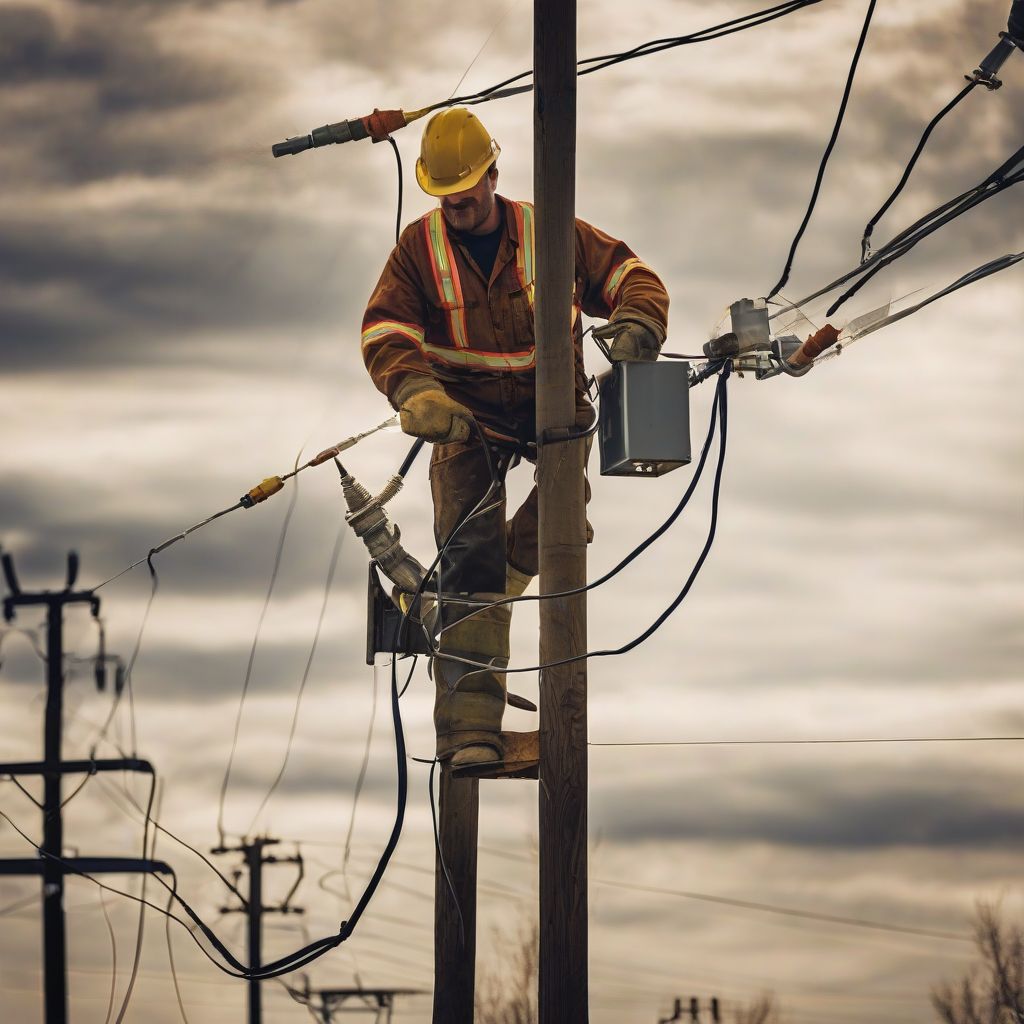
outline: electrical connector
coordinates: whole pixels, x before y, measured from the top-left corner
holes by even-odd
[[[250,508],[257,504],[262,502],[283,488],[284,482],[280,476],[272,476],[265,479],[239,499],[241,505],[246,508]]]

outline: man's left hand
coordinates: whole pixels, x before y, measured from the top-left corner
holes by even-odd
[[[660,350],[660,344],[654,332],[643,324],[632,320],[623,319],[612,321],[593,330],[594,338],[610,342],[608,355],[613,362],[624,361],[656,361]]]

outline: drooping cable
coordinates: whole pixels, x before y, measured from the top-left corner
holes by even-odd
[[[1021,146],[1012,156],[980,183],[942,204],[920,218],[871,255],[866,261],[795,302],[782,306],[770,315],[770,321],[800,308],[855,278],[861,276],[860,282],[832,305],[827,315],[835,311],[866,282],[866,278],[907,253],[919,242],[940,228],[998,194],[1024,180],[1024,146]]]
[[[140,652],[154,601],[159,587],[159,579],[152,558],[154,552],[150,552],[146,560],[151,579],[151,586],[144,613],[132,652],[126,667],[124,675],[124,688],[128,693],[129,716],[131,743],[130,745],[132,756],[137,756],[137,734],[134,702],[133,671]]]
[[[696,468],[683,497],[663,524],[607,573],[582,587],[558,593],[542,595],[524,595],[479,605],[465,618],[479,614],[488,608],[528,601],[537,601],[576,596],[599,587],[619,573],[669,529],[685,509],[701,478],[717,427],[721,430],[719,465],[716,475],[716,492],[720,480],[725,448],[727,385],[730,369],[727,363],[722,367],[714,396],[708,433]],[[621,649],[595,652],[569,659],[570,663],[588,657],[610,656],[631,650],[650,636],[686,596],[711,546],[706,544],[705,549],[684,589],[667,611],[649,630]],[[545,665],[503,669],[506,672],[533,672],[568,662],[558,662]],[[492,667],[472,660],[446,654],[448,660],[481,668]],[[713,516],[710,541],[713,541],[717,510],[717,496],[713,500]]]
[[[230,751],[220,789],[218,803],[217,828],[219,836],[219,845],[223,846],[225,841],[224,814],[226,796],[239,736],[243,711],[251,680],[260,634],[277,580],[281,564],[283,552],[290,524],[298,498],[298,481],[296,480],[279,534],[270,578],[251,646],[243,681],[242,688],[235,720]],[[296,458],[297,466],[300,453]]]
[[[797,249],[812,216],[820,191],[829,159],[838,140],[860,59],[866,40],[877,0],[869,0],[866,14],[859,39],[850,66],[843,94],[832,133],[819,166],[808,206],[802,221],[793,239],[780,279],[766,297],[771,300],[788,282]]]
[[[112,1017],[116,989],[118,969],[117,958],[117,937],[106,905],[104,889],[100,888],[99,893],[99,899],[102,912],[108,930],[111,946],[111,982],[106,1013],[103,1024],[110,1024]]]
[[[357,810],[368,768],[375,722],[378,696],[376,666],[374,666],[372,676],[373,682],[371,708],[361,763],[353,793],[351,811],[343,849],[341,872],[346,899],[351,899],[347,872],[349,864]]]
[[[577,62],[577,76],[581,77],[621,63],[677,47],[710,41],[766,24],[809,7],[815,6],[822,0],[789,0],[783,3],[745,15],[684,35],[651,40],[624,51],[582,59]],[[533,91],[533,82],[519,86],[515,84],[533,78],[531,70],[519,73],[476,92],[452,97],[430,105],[418,113],[424,113],[454,105],[476,105]]]
[[[31,905],[36,903],[39,897],[35,892],[27,896],[17,899],[1,907],[0,908],[0,917],[14,914]]]
[[[890,325],[912,315],[936,301],[965,287],[1009,268],[1024,260],[1024,251],[1017,253],[1011,253],[990,261],[963,275],[951,284],[910,307],[871,322],[861,329],[853,331],[845,337],[844,344],[847,348],[852,342],[869,335],[882,328]],[[834,357],[839,353],[840,345],[825,353],[816,361],[821,362]]]
[[[397,423],[398,417],[394,415],[374,427],[354,435],[319,453],[308,461],[279,476],[269,477],[253,488],[235,504],[210,516],[152,549],[146,556],[135,561],[91,589],[96,590],[120,578],[144,562],[148,562],[152,569],[152,558],[204,526],[234,511],[254,507],[282,489],[284,483],[306,470],[323,464],[344,451],[353,447],[366,438]]]
[[[147,907],[146,892],[149,873],[143,870],[140,885],[139,915],[132,964],[126,989],[120,1009],[115,1020],[115,1024],[123,1024],[136,982],[141,959],[145,927],[145,912]],[[149,828],[157,787],[155,773],[150,775],[150,788],[146,808],[146,816],[143,829],[142,850],[142,858],[144,862],[150,854],[149,847]]]
[[[338,561],[347,529],[347,524],[343,518],[332,549],[319,613],[311,646],[296,695],[285,751],[278,771],[267,792],[262,799],[245,833],[251,833],[260,815],[276,791],[285,774],[295,736],[303,697],[317,650]]]
[[[927,125],[897,185],[882,205],[865,226],[861,244],[861,263],[865,262],[870,253],[870,240],[875,227],[904,189],[934,129],[980,82],[973,78]]]
[[[428,774],[428,787],[432,826],[436,855],[451,898],[455,906],[458,915],[460,944],[465,946],[465,924],[461,906],[444,855],[440,835],[434,785],[435,770],[439,759],[435,757],[431,764],[430,770]]]
[[[1000,192],[1024,179],[1024,163],[1022,169],[1014,175],[986,183],[987,187],[977,190],[962,203],[946,212],[935,221],[923,226],[914,233],[904,233],[878,253],[884,256],[833,302],[825,314],[830,317],[882,270],[909,252],[923,239],[954,219]]]
[[[417,666],[418,656],[413,656],[411,666],[405,682],[402,687],[399,693],[399,698],[403,697],[411,682]]]
[[[241,892],[202,851],[191,845],[162,824],[156,817],[151,817],[151,827],[165,835],[200,859],[209,870],[217,877],[227,890],[243,902],[245,898]],[[144,819],[145,811],[127,790],[122,791],[106,785],[101,777],[97,776],[97,786],[110,797],[117,808],[128,817],[134,817],[131,808]],[[123,799],[129,802],[128,810],[119,802]]]
[[[173,949],[173,944],[170,926],[172,918],[170,911],[174,901],[174,893],[168,895],[168,901],[165,916],[165,939],[169,966],[178,1009],[184,1024],[191,1024],[186,1013],[179,983]]]

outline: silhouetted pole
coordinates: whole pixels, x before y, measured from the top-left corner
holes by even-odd
[[[61,591],[22,592],[11,555],[4,552],[0,561],[9,592],[2,602],[5,622],[14,620],[18,606],[45,606],[47,617],[47,697],[44,721],[44,761],[0,763],[0,775],[42,775],[44,784],[42,844],[37,858],[6,858],[0,861],[0,876],[39,875],[42,881],[44,982],[44,1011],[46,1024],[66,1024],[68,1017],[67,988],[67,949],[64,904],[64,877],[69,872],[102,873],[171,872],[164,862],[133,858],[64,857],[62,782],[63,774],[114,771],[137,771],[153,775],[153,767],[149,762],[135,758],[66,761],[62,760],[63,681],[63,609],[70,604],[89,604],[93,616],[98,618],[100,603],[92,591],[74,591],[79,565],[77,553],[68,554],[65,588]]]
[[[541,594],[580,588],[586,581],[586,548],[584,483],[585,441],[567,439],[576,423],[575,380],[571,302],[575,281],[575,214],[576,0],[534,0],[534,173],[536,221],[536,280],[537,406],[540,573]],[[586,662],[543,670],[540,688],[539,845],[540,880],[539,1024],[586,1024],[588,1016]],[[540,662],[546,664],[582,654],[586,651],[586,600],[583,596],[540,603]]]
[[[244,852],[248,871],[249,888],[247,921],[248,927],[248,964],[251,970],[258,970],[262,965],[262,886],[263,844],[258,838],[252,845],[246,845]],[[261,984],[259,980],[250,978],[248,982],[248,1014],[249,1024],[260,1024],[262,1012],[261,995]]]
[[[239,912],[247,914],[247,950],[249,971],[255,971],[262,967],[262,918],[265,913],[302,914],[304,909],[290,905],[290,901],[303,877],[304,867],[301,853],[287,858],[264,854],[265,847],[278,844],[280,840],[265,836],[255,838],[251,842],[243,841],[236,847],[219,846],[212,849],[212,853],[218,855],[237,852],[243,855],[248,875],[248,899],[243,905],[236,907],[221,907],[221,913]],[[268,864],[297,864],[299,869],[298,875],[288,893],[279,905],[264,906],[262,893],[263,881],[263,867]],[[249,978],[247,982],[248,992],[248,1024],[261,1024],[262,1017],[261,979]]]

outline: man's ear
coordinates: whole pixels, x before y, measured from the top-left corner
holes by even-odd
[[[488,176],[492,186],[496,186],[498,178],[498,169],[496,163],[488,169]]]

